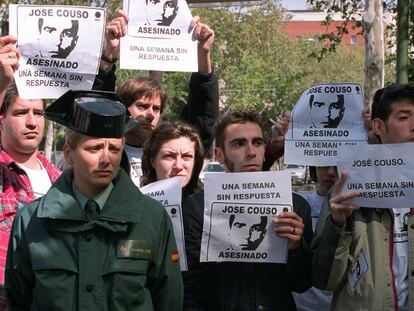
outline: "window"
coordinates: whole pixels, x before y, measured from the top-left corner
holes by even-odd
[[[357,42],[357,36],[356,35],[352,35],[351,38],[351,45],[355,45]]]

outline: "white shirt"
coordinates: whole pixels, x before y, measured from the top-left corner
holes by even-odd
[[[19,164],[19,167],[23,169],[26,173],[30,181],[31,187],[33,192],[36,199],[46,194],[46,193],[49,189],[51,187],[52,183],[48,174],[46,170],[42,164],[39,160],[37,160],[41,168],[41,170],[35,170],[27,167],[23,165]]]
[[[130,172],[131,178],[135,185],[139,188],[142,175],[142,160],[143,148],[139,148],[135,147],[125,144],[124,149],[128,157],[128,158],[130,165]]]
[[[400,209],[393,209],[394,217],[394,238],[393,269],[395,281],[395,284],[398,296],[399,311],[408,311],[408,286],[409,288],[408,279],[408,221],[410,213],[410,208],[402,208]]]

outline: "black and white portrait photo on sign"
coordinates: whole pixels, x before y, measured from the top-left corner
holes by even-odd
[[[146,24],[154,26],[170,26],[174,20],[178,13],[179,8],[178,4],[178,0],[144,0],[145,2]]]
[[[345,112],[344,94],[336,94],[331,96],[330,96],[318,101],[314,94],[309,97],[309,115],[311,127],[316,128],[337,128],[344,116]]]
[[[128,13],[127,35],[121,39],[120,50],[120,69],[134,69],[168,71],[176,71],[193,72],[198,70],[197,45],[197,41],[194,34],[194,28],[191,24],[192,19],[192,15],[187,3],[185,0],[123,0],[123,10]]]
[[[366,144],[367,138],[367,132],[364,126],[364,122],[362,112],[364,108],[362,92],[362,88],[359,84],[351,83],[335,83],[331,84],[320,84],[314,85],[303,92],[292,111],[292,115],[287,132],[285,136],[285,155],[284,160],[286,164],[310,165],[315,166],[331,166],[336,165],[336,160],[338,153],[337,148],[343,144],[349,146],[353,145]]]
[[[40,17],[38,21],[39,38],[38,36],[39,56],[42,57],[46,57],[66,59],[76,46],[79,37],[78,33],[79,29],[79,20],[64,20],[64,21],[57,19],[47,19]]]
[[[292,201],[290,175],[288,172],[274,172],[222,173],[209,173],[205,175],[204,184],[204,196],[205,200],[203,232],[200,258],[201,262],[211,261],[222,262],[262,262],[285,263],[287,259],[287,240],[279,237],[274,232],[274,218],[282,212],[292,211]]]
[[[230,248],[233,250],[247,250],[249,251],[256,250],[263,240],[265,236],[267,231],[268,217],[264,216],[260,216],[244,218],[239,214],[231,214],[229,217],[229,233]]]
[[[9,5],[9,21],[10,33],[18,38],[18,47],[21,54],[19,61],[19,68],[15,75],[15,79],[20,95],[26,98],[57,98],[70,89],[75,90],[80,89],[87,90],[92,88],[93,82],[98,71],[103,44],[106,13],[105,9],[93,7],[65,6],[51,5],[47,6],[27,5]]]
[[[62,6],[43,6],[17,5],[17,32],[20,52],[27,65],[57,69],[64,72],[89,73],[98,73],[100,56],[102,51],[105,20],[105,10],[100,8],[86,7]]]

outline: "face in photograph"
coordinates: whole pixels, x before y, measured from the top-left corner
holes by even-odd
[[[146,24],[154,26],[170,26],[173,21],[177,15],[178,11],[178,0],[145,0],[145,9],[147,21]]]
[[[246,218],[244,218],[237,214],[232,214],[229,218],[229,237],[232,249],[249,250],[249,251],[256,250],[263,240],[266,234],[267,230],[266,228],[268,219],[264,216],[257,216]]]
[[[49,19],[39,18],[38,23],[39,36],[38,40],[39,48],[39,56],[44,57],[59,58],[66,59],[76,46],[78,39],[79,22],[76,20],[65,20]]]
[[[337,128],[343,118],[345,111],[344,95],[337,95],[327,96],[322,99],[318,99],[315,95],[311,95],[309,101],[309,112],[311,127],[316,128]]]

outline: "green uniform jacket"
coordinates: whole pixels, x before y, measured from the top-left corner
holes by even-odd
[[[386,310],[393,311],[398,309],[398,300],[396,293],[392,264],[393,258],[393,218],[392,211],[387,209],[363,208],[356,210],[348,220],[344,229],[338,228],[332,221],[329,203],[325,199],[318,222],[312,246],[314,252],[313,257],[313,270],[315,286],[319,288],[334,292],[331,310]],[[409,305],[412,311],[414,300],[414,217],[411,212],[408,222],[409,257],[408,261],[409,291]]]
[[[170,220],[164,208],[156,201],[142,194],[125,173],[121,169],[113,182],[114,187],[100,214],[96,220],[88,221],[83,210],[79,206],[73,194],[72,188],[73,172],[67,169],[45,196],[25,206],[14,220],[8,252],[6,271],[6,281],[8,310],[88,310],[181,310],[183,292],[181,274],[177,256],[175,241]]]

